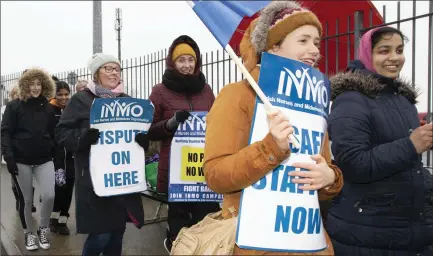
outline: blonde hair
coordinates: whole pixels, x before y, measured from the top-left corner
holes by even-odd
[[[85,79],[79,79],[75,85],[75,89],[77,89],[77,87],[81,87],[82,86],[87,87],[88,83],[89,82]]]
[[[9,100],[12,100],[10,101],[17,99],[19,96],[19,88],[16,84],[16,86],[14,86],[11,90],[9,94]]]
[[[86,79],[79,79],[76,84],[76,86],[77,86],[83,83],[86,83],[87,86],[88,82]]]

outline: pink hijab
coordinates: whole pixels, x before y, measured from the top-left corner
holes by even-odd
[[[358,58],[362,63],[365,67],[367,69],[376,73],[378,72],[373,68],[372,47],[372,34],[379,29],[384,27],[378,27],[368,31],[362,36],[358,50]]]

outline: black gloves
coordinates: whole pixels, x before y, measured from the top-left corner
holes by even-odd
[[[146,152],[149,147],[149,142],[148,135],[143,133],[138,133],[135,137],[135,142],[139,144]]]
[[[7,160],[9,161],[6,161],[7,165],[7,168],[10,174],[13,175],[18,175],[18,168],[15,162],[16,161],[11,160]]]
[[[167,130],[168,130],[174,133],[181,122],[182,123],[186,121],[190,115],[190,113],[189,112],[185,110],[180,110],[182,111],[177,111],[172,118],[171,118],[167,121],[166,126]]]
[[[85,130],[82,135],[79,143],[80,145],[81,143],[80,148],[89,147],[93,144],[96,144],[99,138],[100,138],[100,134],[99,129],[92,128],[88,128],[90,129]]]

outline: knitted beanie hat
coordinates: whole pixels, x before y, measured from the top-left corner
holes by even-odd
[[[270,49],[279,42],[280,42],[289,34],[298,28],[307,25],[311,25],[315,27],[319,30],[319,36],[322,36],[322,26],[316,15],[295,1],[273,1],[264,8],[260,13],[259,17],[252,22],[248,28],[240,44],[240,49],[241,55],[245,63],[247,70],[252,71],[258,62],[258,57],[264,52]]]
[[[90,69],[92,76],[92,78],[95,77],[96,72],[100,69],[99,68],[108,63],[115,63],[119,65],[120,66],[121,65],[119,60],[114,56],[109,54],[99,53],[95,53],[97,54],[94,54],[88,64],[88,68]]]
[[[176,59],[182,55],[190,55],[197,61],[196,53],[195,52],[193,48],[189,45],[185,43],[180,43],[182,44],[178,44],[173,51],[172,56],[172,60],[173,62],[177,60]]]

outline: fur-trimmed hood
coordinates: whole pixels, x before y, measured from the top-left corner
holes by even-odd
[[[418,90],[414,88],[410,82],[399,79],[394,80],[379,75],[364,69],[356,69],[345,72],[339,73],[330,78],[332,95],[331,96],[331,100],[335,100],[337,96],[347,91],[357,91],[369,97],[373,98],[377,96],[388,86],[395,88],[396,92],[406,98],[413,104],[417,103],[416,99],[419,95]]]
[[[19,100],[27,101],[30,97],[30,91],[29,86],[31,81],[32,81],[36,78],[40,80],[42,87],[41,91],[41,95],[45,97],[48,101],[49,100],[55,97],[55,90],[56,86],[54,81],[48,73],[40,69],[33,68],[35,69],[28,69],[20,78],[18,82],[19,92]]]

